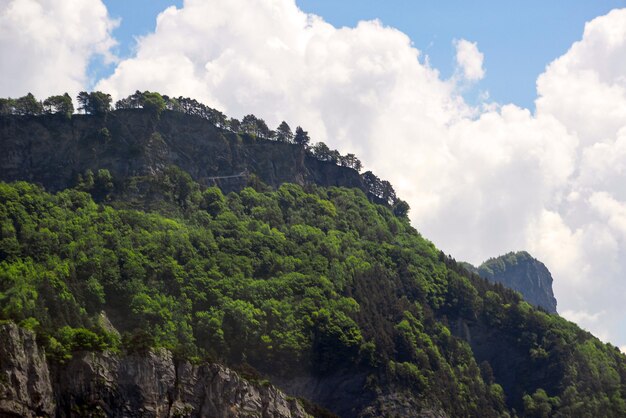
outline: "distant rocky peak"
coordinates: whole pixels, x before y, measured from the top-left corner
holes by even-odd
[[[509,288],[520,292],[527,301],[535,306],[540,307],[551,313],[556,313],[557,302],[554,296],[552,287],[553,279],[547,267],[540,261],[531,256],[528,252],[524,251],[518,252],[511,252],[496,258],[491,258],[479,266],[475,271],[482,277],[488,280],[496,283],[500,283]],[[470,265],[468,270],[472,270]]]

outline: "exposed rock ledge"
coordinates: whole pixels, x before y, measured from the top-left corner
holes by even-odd
[[[171,353],[163,349],[143,356],[135,355],[123,356],[110,353],[95,353],[87,352],[75,353],[74,358],[62,367],[54,367],[47,364],[43,350],[37,345],[34,333],[20,328],[13,323],[0,324],[0,417],[65,417],[76,416],[99,417],[206,417],[222,418],[257,417],[289,418],[310,417],[295,399],[291,399],[273,386],[248,381],[226,367],[216,364],[210,364],[198,366],[183,362],[175,365]]]

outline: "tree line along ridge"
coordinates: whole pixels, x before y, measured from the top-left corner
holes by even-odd
[[[238,134],[245,134],[261,139],[296,144],[304,147],[309,155],[321,161],[329,162],[356,170],[361,176],[364,185],[369,193],[380,203],[384,203],[392,207],[395,214],[399,216],[407,216],[409,209],[408,203],[398,198],[391,182],[381,179],[369,170],[362,173],[363,165],[361,161],[355,154],[349,153],[342,155],[323,142],[312,143],[309,133],[298,125],[294,131],[284,120],[274,130],[270,129],[265,121],[252,114],[245,115],[241,120],[231,117],[194,99],[180,96],[176,98],[154,92],[138,91],[113,103],[112,95],[98,91],[88,92],[82,91],[77,95],[78,108],[75,109],[71,96],[67,93],[51,96],[40,102],[31,92],[21,98],[0,98],[0,115],[36,116],[45,115],[58,115],[70,119],[77,109],[79,113],[105,116],[113,110],[144,109],[152,113],[158,119],[163,111],[168,110],[202,118],[208,121],[216,127]]]

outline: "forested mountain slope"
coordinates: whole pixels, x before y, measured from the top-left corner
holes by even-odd
[[[190,115],[164,111],[158,118],[142,110],[124,110],[98,116],[5,116],[0,119],[0,142],[8,154],[0,156],[0,174],[5,181],[28,180],[0,184],[0,319],[34,331],[52,369],[61,370],[88,352],[141,360],[157,352],[171,353],[175,371],[183,365],[226,364],[261,384],[273,383],[291,395],[307,399],[342,417],[413,416],[483,417],[626,416],[626,356],[566,320],[533,308],[514,292],[471,273],[438,250],[409,224],[405,209],[401,210],[383,193],[379,193],[358,171],[310,156],[302,145],[272,142],[216,127]],[[125,389],[119,386],[103,398],[88,394],[72,400],[85,415],[118,402]],[[246,172],[232,184],[215,183],[213,177]],[[198,417],[200,412],[192,406],[179,413]],[[329,414],[312,407],[318,417]],[[70,156],[67,165],[57,153]]]
[[[0,315],[37,331],[51,361],[65,363],[76,350],[120,350],[136,352],[159,346],[170,350],[179,358],[251,366],[293,394],[310,398],[342,416],[374,416],[424,410],[444,411],[451,416],[504,416],[513,408],[520,414],[533,417],[541,410],[560,411],[562,416],[624,416],[625,360],[616,348],[607,346],[562,318],[535,310],[513,292],[466,273],[410,227],[406,219],[395,217],[388,208],[373,204],[357,189],[314,187],[307,192],[299,186],[286,184],[275,191],[261,192],[248,188],[224,197],[218,188],[203,189],[190,182],[191,198],[181,207],[163,182],[164,215],[113,207],[94,203],[88,194],[71,189],[52,195],[28,183],[4,184],[0,188],[2,239],[0,246]]]

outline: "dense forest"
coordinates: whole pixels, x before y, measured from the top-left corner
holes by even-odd
[[[409,224],[407,206],[374,174],[363,174],[369,190],[285,183],[274,190],[252,175],[248,187],[225,195],[219,188],[198,184],[188,173],[173,165],[152,176],[120,180],[99,166],[78,175],[75,186],[54,194],[28,182],[0,183],[0,318],[35,331],[51,363],[64,364],[79,350],[144,353],[153,348],[167,348],[179,359],[225,363],[261,380],[288,382],[294,376],[329,377],[348,374],[365,376],[360,388],[365,395],[347,411],[322,398],[313,400],[342,415],[355,416],[366,407],[385,417],[397,401],[417,409],[442,411],[451,416],[510,417],[626,416],[626,358],[615,346],[607,345],[563,318],[533,308],[515,292],[482,279],[439,251]],[[86,95],[78,99],[85,111],[98,112],[103,99],[109,112],[110,100]],[[153,96],[160,111],[175,111],[160,107],[173,101]],[[117,104],[119,108],[137,106],[132,96]],[[4,101],[3,107],[14,117],[16,103]],[[143,107],[153,97],[140,93]],[[175,100],[184,109],[187,101]],[[58,117],[71,117],[69,110]]]
[[[372,387],[399,387],[415,396],[423,406],[437,406],[455,416],[506,416],[511,405],[522,416],[591,416],[625,416],[626,361],[615,347],[607,346],[562,318],[535,310],[515,293],[468,274],[421,237],[404,218],[394,216],[388,208],[370,203],[361,191],[336,188],[307,190],[287,184],[275,191],[259,191],[249,188],[224,197],[218,188],[201,189],[186,177],[186,185],[167,176],[158,185],[166,197],[160,214],[124,209],[124,201],[98,205],[87,192],[71,189],[52,195],[26,182],[0,185],[0,316],[37,331],[51,358],[62,363],[76,350],[147,350],[152,347],[166,347],[181,357],[255,367],[263,375],[285,375],[298,370],[325,375],[341,367],[368,371]],[[490,327],[507,343],[515,345],[530,366],[551,371],[543,387],[535,387],[536,381],[519,376],[507,392],[497,381],[502,371],[475,357],[468,342],[452,335],[458,318]],[[179,201],[180,187],[191,188],[186,201]]]

